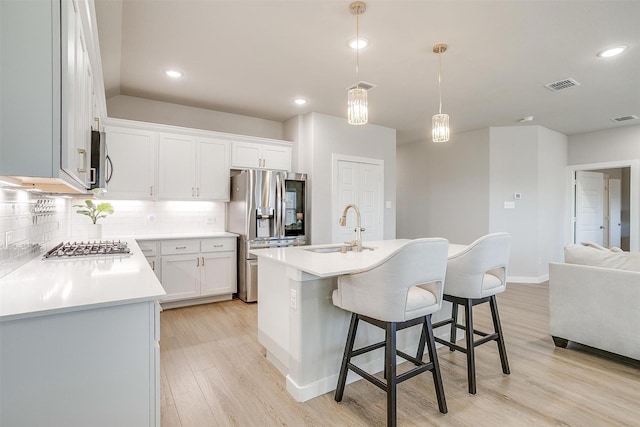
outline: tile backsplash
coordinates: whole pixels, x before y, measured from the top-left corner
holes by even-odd
[[[113,205],[114,213],[106,218],[99,220],[102,225],[102,233],[104,238],[112,238],[122,236],[161,234],[192,233],[200,233],[225,231],[226,213],[225,203],[221,202],[187,201],[147,201],[98,199],[93,202],[97,203],[108,201]],[[91,223],[90,218],[75,213],[78,208],[71,206],[71,238],[78,239],[86,238],[87,230]],[[84,199],[73,199],[73,205],[84,203]]]
[[[0,278],[63,241],[74,240],[87,240],[91,221],[87,216],[75,213],[79,209],[73,205],[84,204],[85,199],[50,195],[27,191],[0,187]],[[222,202],[184,201],[145,201],[96,199],[95,203],[108,201],[114,206],[114,213],[98,221],[102,226],[102,237],[106,239],[130,236],[201,233],[226,231],[226,204]]]
[[[37,256],[56,243],[68,238],[68,212],[69,200],[64,198],[47,196],[30,191],[0,188],[0,278]]]

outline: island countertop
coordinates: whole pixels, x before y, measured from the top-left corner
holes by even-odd
[[[124,239],[131,250],[131,255],[116,255],[55,259],[45,259],[41,256],[31,261],[0,279],[0,321],[4,321],[106,306],[162,299],[166,294],[134,239]]]
[[[313,252],[314,249],[340,246],[340,244],[332,244],[261,249],[256,249],[249,251],[254,255],[287,265],[301,271],[320,277],[330,277],[348,274],[361,270],[365,270],[374,266],[385,259],[402,246],[411,241],[410,239],[397,239],[391,240],[364,242],[362,247],[374,249],[360,252],[350,252],[345,253],[337,252],[329,253]],[[467,246],[458,244],[449,244],[449,257],[462,252]]]

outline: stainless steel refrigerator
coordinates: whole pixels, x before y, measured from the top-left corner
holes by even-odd
[[[231,177],[231,191],[227,214],[228,231],[240,234],[238,257],[238,297],[245,302],[256,302],[258,297],[257,270],[257,257],[248,252],[252,249],[304,245],[308,242],[306,201],[307,195],[306,174],[258,170],[245,170]]]

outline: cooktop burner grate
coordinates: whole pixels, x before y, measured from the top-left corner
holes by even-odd
[[[100,255],[123,254],[129,254],[130,250],[126,242],[124,242],[113,240],[105,240],[107,241],[68,242],[62,242],[47,252],[44,256],[44,258],[57,258],[66,257],[89,256]]]

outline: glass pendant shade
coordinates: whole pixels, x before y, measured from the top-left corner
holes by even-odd
[[[364,89],[358,87],[348,90],[348,123],[352,125],[365,125],[368,121],[368,112],[367,91]]]
[[[449,114],[437,114],[432,117],[432,136],[433,142],[447,142],[449,139]]]

